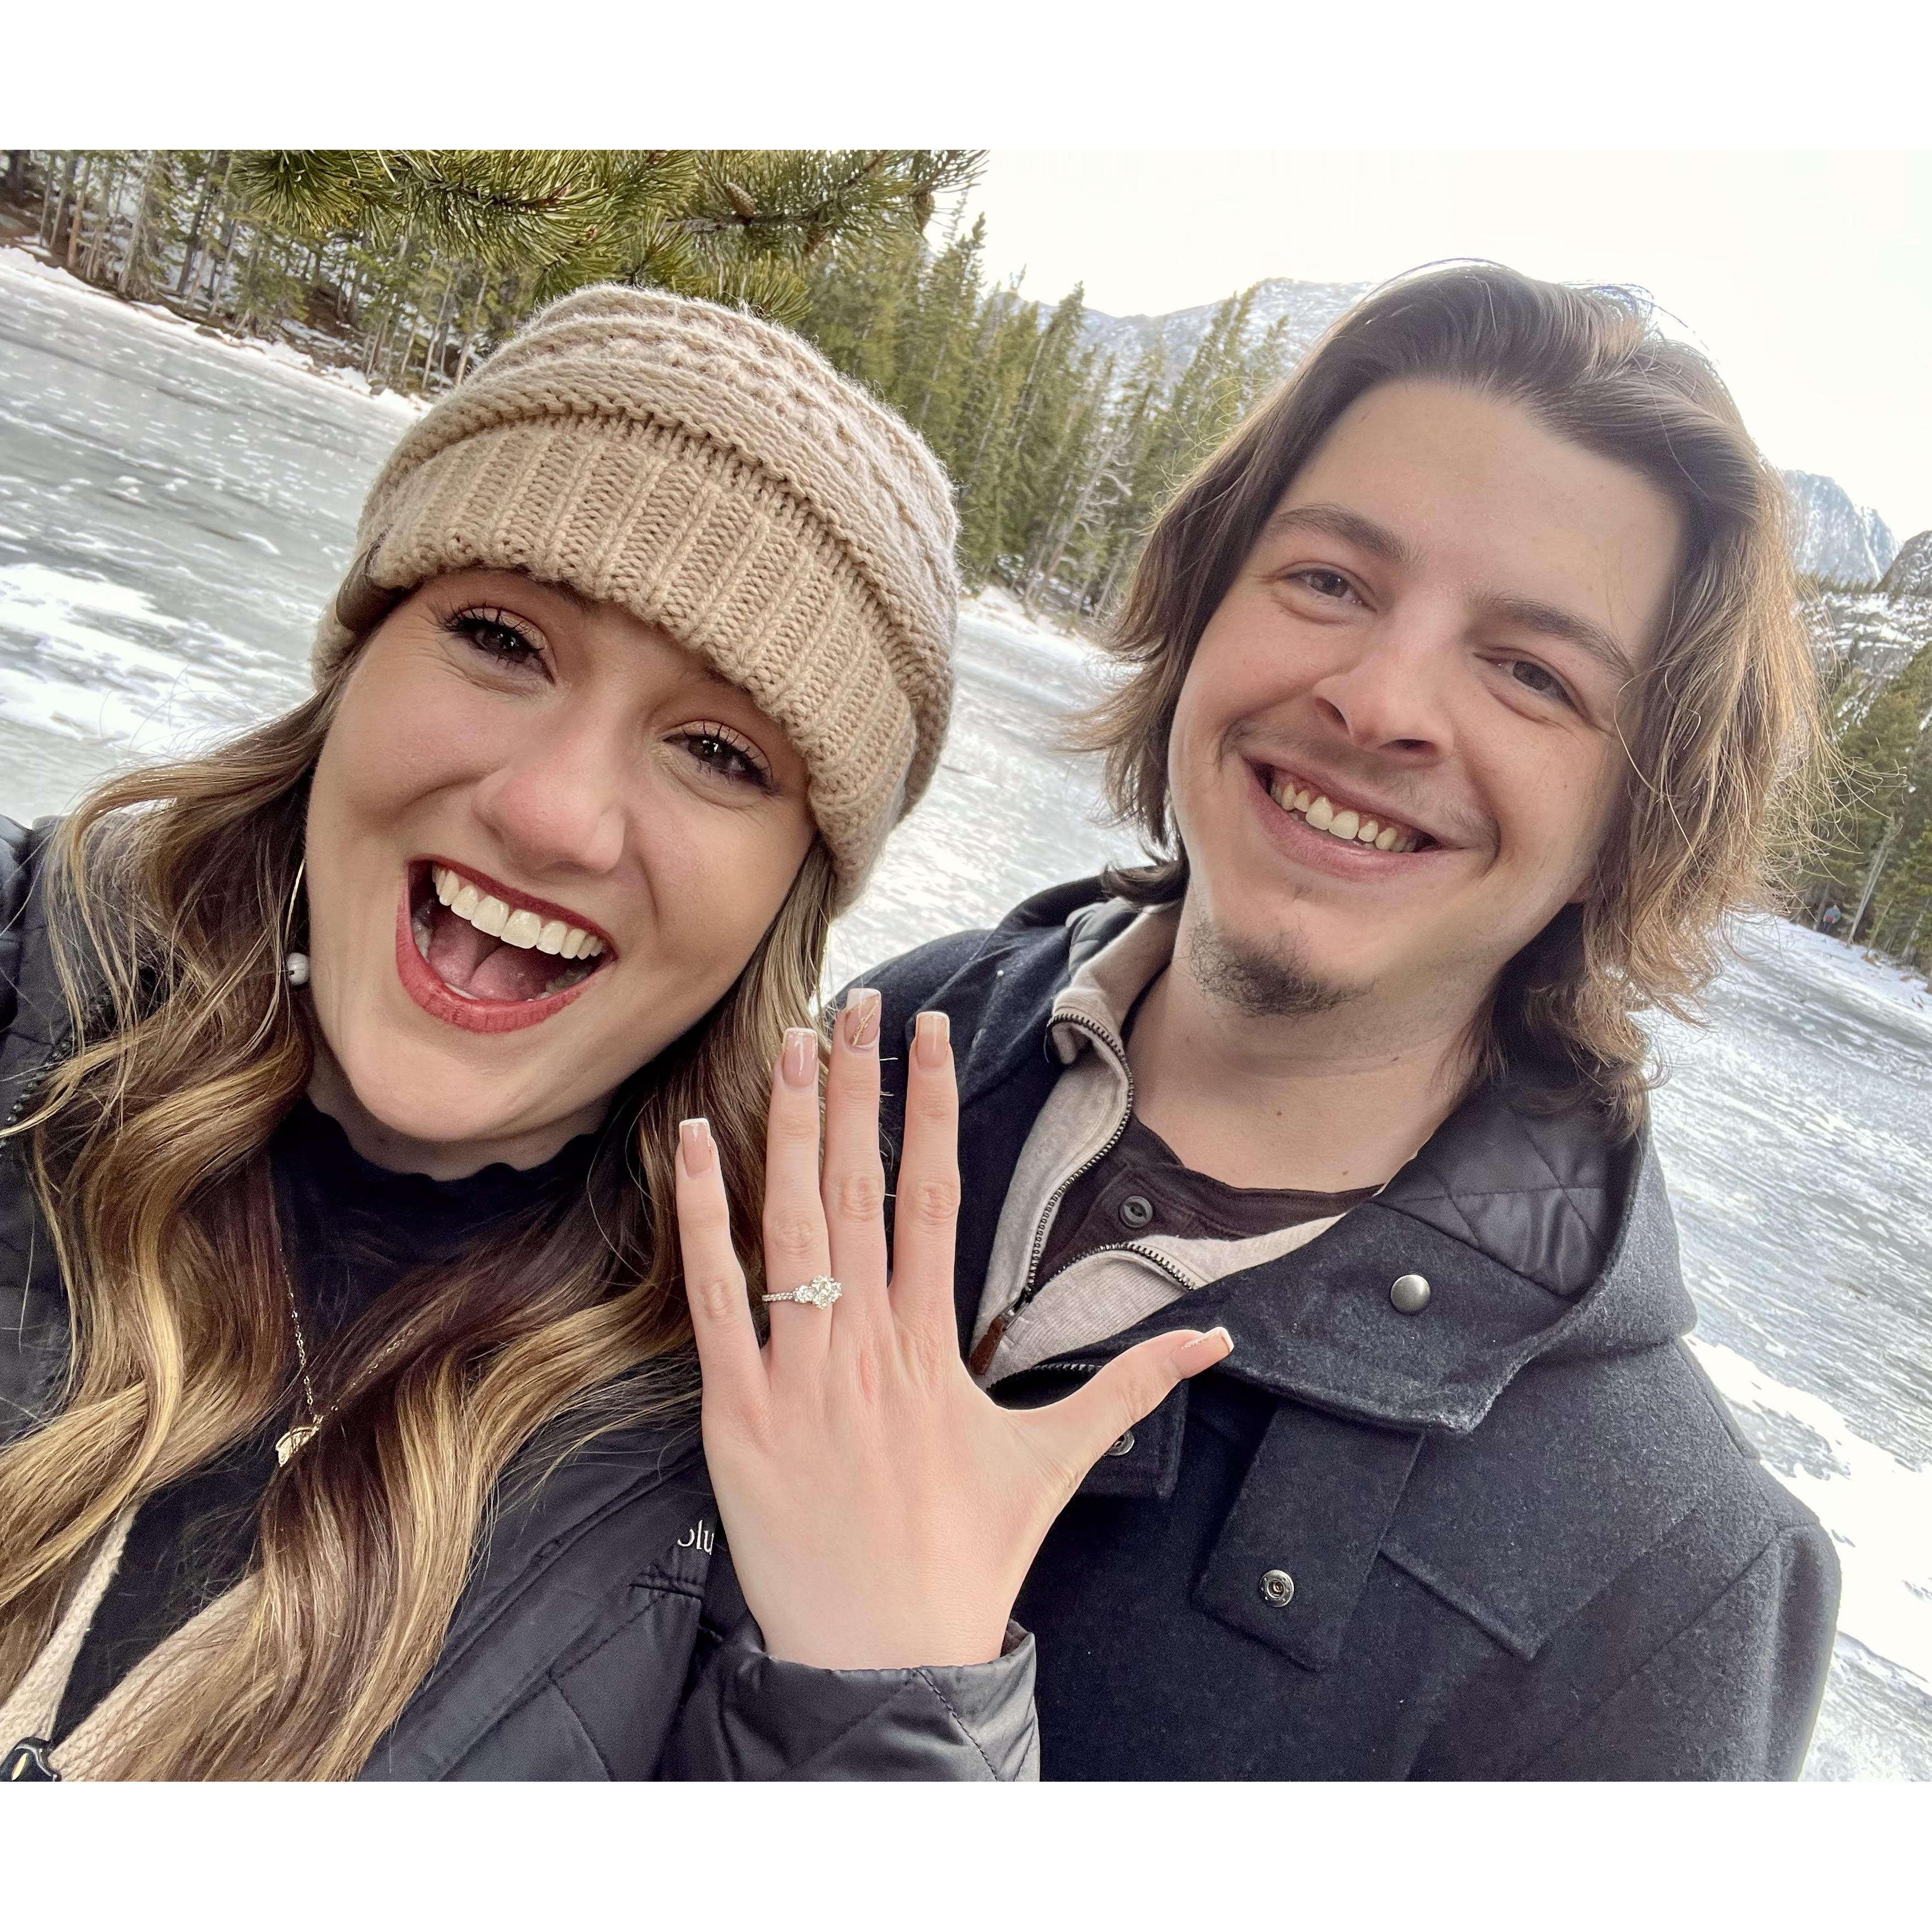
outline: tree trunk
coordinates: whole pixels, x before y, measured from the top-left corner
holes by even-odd
[[[448,323],[454,310],[457,278],[453,270],[445,284],[435,325],[430,332],[430,340],[425,351],[422,373],[423,393],[428,394],[432,364],[439,363],[442,347],[446,340]]]
[[[76,272],[76,252],[83,224],[95,163],[92,154],[83,155],[83,166],[70,218],[64,266],[69,274]]]
[[[459,387],[464,380],[473,358],[481,325],[486,287],[484,279],[479,276],[477,292],[464,333],[464,345],[454,382]]]
[[[98,280],[110,244],[115,207],[124,171],[118,161],[110,161],[101,203],[100,217],[87,256],[82,272],[84,279],[92,281]]]
[[[208,285],[206,292],[203,310],[205,316],[213,316],[231,257],[239,220],[238,214],[230,207],[225,207],[223,232],[210,261]],[[226,203],[226,173],[224,170],[222,197]]]
[[[190,288],[200,251],[202,232],[215,190],[217,154],[210,154],[185,243],[183,262],[174,292],[177,299],[185,299]]]
[[[55,208],[52,224],[44,242],[50,257],[59,251],[63,224],[74,205],[75,180],[82,158],[79,150],[69,152],[66,169]]]
[[[150,212],[154,174],[160,163],[160,151],[150,151],[143,170],[134,220],[130,233],[127,257],[122,266],[118,283],[118,290],[124,297],[139,287],[140,253],[149,224]]]

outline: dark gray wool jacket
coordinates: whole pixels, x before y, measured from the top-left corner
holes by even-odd
[[[499,1510],[438,1660],[362,1773],[374,1779],[1011,1779],[1034,1775],[1038,1756],[1032,1706],[1034,1643],[1016,1630],[998,1663],[966,1668],[832,1672],[778,1660],[766,1654],[730,1572],[694,1422],[604,1436],[539,1483],[514,1462],[499,1486]],[[16,1140],[0,1142],[0,1444],[28,1433],[56,1406],[70,1348],[67,1299]],[[0,1123],[17,1121],[44,1072],[63,1050],[66,1012],[53,978],[39,866],[52,821],[27,831],[0,819]]]
[[[1052,1400],[1132,1342],[1179,1326],[1228,1326],[1232,1355],[1174,1393],[1097,1466],[1050,1533],[1016,1612],[1039,1636],[1042,1775],[1048,1778],[1630,1779],[1790,1778],[1801,1768],[1831,1655],[1839,1577],[1831,1542],[1810,1514],[1765,1471],[1681,1340],[1694,1323],[1661,1175],[1647,1135],[1619,1150],[1583,1109],[1550,1112],[1520,1069],[1464,1103],[1384,1190],[1289,1256],[1202,1288],[1108,1342],[1007,1377],[992,1393],[1010,1405]],[[1054,995],[1132,914],[1089,880],[1038,895],[993,930],[937,941],[868,977],[884,994],[886,1038],[906,1036],[920,1007],[947,1011],[961,1066],[962,1220],[956,1284],[962,1346],[968,1342],[1003,1200],[1029,1132],[1060,1070],[1046,1036]],[[1392,1304],[1390,1285],[1414,1272],[1433,1287],[1419,1313]]]

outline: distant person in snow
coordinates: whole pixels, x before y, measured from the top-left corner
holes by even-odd
[[[944,1010],[963,1048],[958,1340],[980,1384],[1011,1406],[1052,1400],[1178,1316],[1232,1332],[1232,1353],[1120,1435],[1046,1540],[1018,1612],[1040,1634],[1042,1774],[1050,1778],[1785,1778],[1801,1768],[1830,1659],[1839,1579],[1831,1542],[1808,1510],[1763,1470],[1683,1342],[1694,1323],[1648,1118],[1644,1008],[1684,1011],[1713,970],[1726,914],[1760,898],[1783,775],[1804,767],[1816,706],[1773,473],[1712,369],[1622,291],[1564,288],[1479,265],[1406,277],[1364,301],[1179,493],[1151,532],[1112,644],[1124,679],[1084,732],[1150,862],[1042,892],[998,926],[925,946],[874,974],[896,1052],[920,1010]]]
[[[1844,917],[1841,909],[1834,902],[1826,906],[1820,918],[1820,924],[1821,928],[1828,935],[1834,934]]]
[[[739,313],[630,287],[598,287],[556,304],[405,434],[364,507],[357,559],[320,628],[308,700],[205,757],[108,781],[68,821],[0,830],[0,1778],[1017,1778],[1033,1768],[1032,1645],[1007,1614],[1040,1535],[1106,1442],[1226,1340],[1174,1334],[1054,1408],[1010,1413],[977,1390],[950,1347],[952,1064],[941,1016],[920,1026],[904,1180],[930,1210],[902,1238],[888,1294],[878,1127],[878,999],[848,1000],[824,1060],[812,1019],[827,932],[935,764],[951,697],[954,518],[946,478],[916,435],[792,335]]]

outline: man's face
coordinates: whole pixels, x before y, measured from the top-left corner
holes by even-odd
[[[1192,866],[1185,920],[1196,953],[1233,962],[1246,986],[1300,985],[1304,1006],[1366,994],[1473,1013],[1507,962],[1565,903],[1583,897],[1620,780],[1620,705],[1666,609],[1678,560],[1682,520],[1669,498],[1636,472],[1558,437],[1518,405],[1433,380],[1384,384],[1343,413],[1287,491],[1204,630],[1181,693],[1168,747],[1173,812]]]

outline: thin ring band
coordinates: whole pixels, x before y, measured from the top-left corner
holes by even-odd
[[[842,1286],[836,1279],[821,1274],[793,1290],[781,1293],[763,1294],[760,1298],[764,1304],[796,1303],[821,1309],[830,1308],[843,1294]]]

